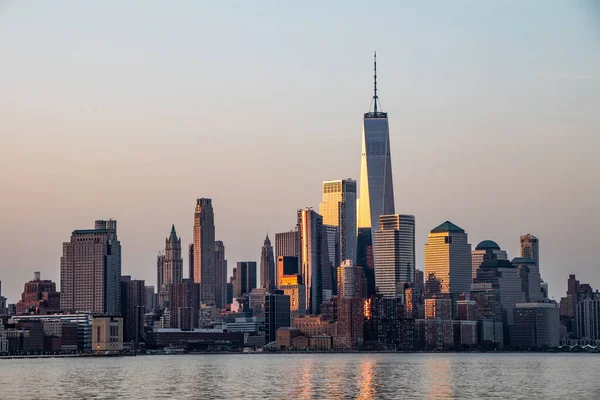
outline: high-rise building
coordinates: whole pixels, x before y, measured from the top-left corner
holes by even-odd
[[[300,233],[301,253],[299,258],[300,260],[302,280],[306,289],[307,313],[315,315],[319,313],[320,305],[322,301],[322,266],[324,257],[322,251],[323,239],[322,216],[310,209],[302,209],[297,212],[298,220],[298,230]]]
[[[511,262],[517,269],[520,280],[521,278],[522,290],[525,295],[525,302],[536,302],[542,300],[543,296],[541,288],[541,278],[537,264],[533,259],[527,258],[522,258],[514,258]]]
[[[2,291],[1,289],[2,285],[2,281],[0,281],[0,315],[5,315],[7,312],[6,305],[7,301],[6,297],[2,296]]]
[[[304,317],[306,314],[306,291],[304,285],[302,284],[301,277],[296,273],[288,275],[283,275],[281,281],[279,288],[286,295],[290,296],[290,317],[292,320],[297,317]]]
[[[191,329],[199,328],[199,315],[200,295],[201,285],[186,278],[183,282],[169,285],[169,291],[170,297],[169,302],[170,328]]]
[[[292,275],[296,274],[300,276],[301,272],[299,269],[298,261],[298,257],[286,256],[278,256],[277,261],[277,285],[278,287],[282,285],[283,275]]]
[[[413,215],[405,215],[395,214],[393,215],[381,215],[380,220],[380,227],[375,233],[375,281],[378,292],[385,297],[401,297],[404,292],[404,283],[415,283],[415,219]]]
[[[276,288],[276,272],[274,255],[273,248],[271,244],[270,240],[267,233],[267,235],[261,250],[260,272],[261,274],[261,287],[268,289]]]
[[[268,343],[275,341],[277,329],[290,326],[290,296],[285,294],[282,290],[275,289],[265,294],[264,302],[265,330],[265,342]]]
[[[499,260],[508,260],[506,251],[502,250],[496,242],[489,240],[485,240],[480,242],[472,252],[472,280],[477,276],[476,272],[479,267],[484,260],[498,259]]]
[[[513,319],[514,323],[510,328],[510,343],[513,348],[520,349],[536,349],[551,348],[559,344],[559,329],[560,329],[558,304],[555,302],[547,302],[545,303],[517,303],[513,311],[514,315]]]
[[[40,280],[40,272],[34,272],[34,280],[25,283],[21,299],[16,306],[16,310],[18,314],[26,313],[45,314],[60,311],[60,293],[56,291],[56,284],[50,280]]]
[[[339,230],[339,226],[327,225],[323,225],[322,242],[322,254],[323,258],[322,265],[322,279],[323,301],[329,301],[336,291],[333,286],[334,286],[336,279],[336,270],[340,263],[339,254],[340,243]]]
[[[63,255],[61,259],[61,310],[66,312],[85,311],[97,313],[118,314],[121,309],[120,303],[121,255],[121,247],[117,236],[116,221],[111,220],[107,221],[96,221],[96,229],[78,230],[73,231],[70,242],[63,243]]]
[[[256,288],[257,284],[257,263],[254,261],[242,261],[237,263],[237,266],[234,270],[234,275],[233,297],[236,298],[240,298],[245,294],[249,294],[252,290]]]
[[[539,272],[539,242],[538,238],[529,233],[520,237],[520,252],[521,258],[528,258],[534,260]]]
[[[433,297],[425,300],[425,319],[433,319],[452,320],[452,300],[448,298],[439,298]]]
[[[356,201],[357,199],[357,190],[356,181],[349,179],[326,181],[322,183],[322,202],[320,203],[319,212],[323,217],[323,225],[337,227],[337,240],[331,240],[335,238],[328,238],[329,245],[333,248],[332,243],[340,243],[335,256],[337,261],[332,264],[337,267],[340,261],[349,259],[356,263],[357,240]]]
[[[596,294],[591,298],[585,298],[575,304],[575,334],[577,338],[587,340],[593,340],[595,341],[600,340],[600,295]]]
[[[227,303],[227,261],[225,257],[225,248],[222,241],[215,241],[215,271],[216,275],[215,278],[216,302],[215,304],[218,309],[222,309],[226,307]]]
[[[371,243],[374,243],[373,230],[377,229],[381,215],[390,215],[395,213],[390,142],[389,133],[388,114],[379,110],[379,102],[377,92],[377,78],[376,57],[374,63],[374,82],[373,111],[364,114],[363,123],[362,151],[361,158],[360,189],[360,198],[358,204],[358,228],[371,228]]]
[[[216,304],[216,288],[217,284],[215,266],[215,233],[214,214],[211,199],[203,198],[198,198],[196,204],[194,216],[194,258],[194,267],[193,282],[200,283],[201,289],[201,301],[210,304]]]
[[[349,259],[342,263],[338,269],[338,295],[337,299],[338,307],[338,334],[336,340],[336,347],[343,348],[357,348],[361,346],[363,341],[364,301],[365,288],[364,281],[364,273],[362,267],[354,265]]]
[[[157,296],[154,286],[145,286],[146,300],[146,311],[149,312],[153,312],[157,309],[158,305]]]
[[[163,275],[162,284],[180,283],[183,279],[183,260],[181,250],[181,239],[177,237],[176,231],[173,224],[169,237],[165,241],[165,256],[163,268]]]
[[[294,257],[300,257],[301,250],[300,239],[300,233],[297,229],[293,231],[278,233],[275,234],[275,257],[287,256]]]
[[[147,300],[146,295],[146,288],[144,280],[132,280],[130,276],[121,276],[121,297],[122,301],[121,314],[123,318],[123,338],[124,342],[129,342],[138,343],[142,338],[144,323],[144,315],[146,311]]]
[[[469,293],[472,281],[472,271],[471,246],[468,242],[468,237],[464,230],[451,222],[447,221],[432,230],[428,236],[428,242],[425,246],[425,273],[428,278],[428,282],[433,276],[440,284],[439,294],[450,294],[456,296],[462,293]]]
[[[189,279],[193,279],[194,275],[194,252],[195,252],[193,243],[190,243],[188,249],[188,259],[189,263],[188,268],[188,277]]]

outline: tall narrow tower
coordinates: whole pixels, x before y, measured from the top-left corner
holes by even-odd
[[[378,228],[380,215],[386,215],[395,214],[391,159],[388,118],[387,113],[380,111],[377,89],[377,70],[375,53],[374,64],[374,81],[373,110],[364,114],[361,159],[360,188],[360,197],[358,207],[358,228],[371,228],[371,243],[373,243],[373,231]]]
[[[211,199],[203,198],[199,198],[197,202],[194,215],[194,228],[193,233],[194,239],[193,281],[200,284],[201,296],[201,301],[207,303],[216,304],[216,284],[215,257],[215,235],[214,214]]]
[[[165,256],[163,268],[163,275],[162,284],[181,283],[183,279],[183,260],[181,252],[181,239],[177,237],[177,234],[173,224],[169,237],[165,240]]]
[[[276,287],[275,268],[275,264],[273,248],[271,244],[270,240],[267,233],[267,235],[261,250],[261,263],[260,267],[261,279],[261,286],[266,289],[270,290]]]

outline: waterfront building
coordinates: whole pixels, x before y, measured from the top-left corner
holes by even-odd
[[[525,302],[536,302],[540,301],[544,298],[541,287],[541,280],[539,268],[534,260],[529,258],[522,258],[515,258],[510,262],[517,268],[517,272],[521,280],[522,290],[525,293]]]
[[[282,283],[284,275],[300,275],[301,273],[298,262],[298,257],[288,256],[278,256],[277,261],[277,285],[280,286],[284,283]]]
[[[186,330],[170,328],[161,328],[148,333],[147,347],[151,349],[158,349],[162,350],[166,347],[181,347],[189,351],[219,351],[241,349],[245,343],[244,339],[245,334],[241,332],[225,332],[219,329],[194,329]]]
[[[323,285],[322,274],[324,257],[322,248],[323,242],[323,237],[322,216],[311,209],[300,209],[297,213],[298,229],[300,236],[301,251],[299,257],[299,265],[301,269],[302,282],[305,286],[306,291],[307,313],[317,315],[319,312],[323,296]]]
[[[514,310],[514,323],[510,328],[510,343],[513,348],[520,349],[540,349],[558,346],[559,342],[559,319],[558,304],[555,302],[549,302],[539,303],[516,303]]]
[[[454,348],[454,335],[453,320],[431,319],[417,319],[415,322],[414,345],[415,349],[442,350],[449,350]]]
[[[109,316],[94,316],[92,322],[92,350],[95,352],[119,352],[123,350],[123,319],[119,317]]]
[[[205,303],[216,304],[217,284],[217,274],[215,268],[215,234],[214,213],[211,199],[205,198],[198,198],[194,212],[193,245],[194,243],[193,268],[193,281],[200,284],[201,301]],[[225,286],[226,280],[223,280],[222,285]]]
[[[276,279],[276,271],[274,255],[273,248],[270,240],[267,233],[267,235],[261,250],[261,262],[260,266],[261,280],[261,287],[269,289],[275,288],[277,284]]]
[[[277,349],[282,350],[289,350],[293,349],[293,339],[302,335],[300,330],[296,328],[288,327],[280,327],[276,332],[276,345]]]
[[[306,315],[308,316],[294,318],[292,322],[292,327],[298,329],[302,335],[307,337],[318,336],[333,336],[337,335],[337,323],[326,318],[322,315]]]
[[[264,303],[265,305],[265,341],[267,344],[276,340],[276,331],[282,327],[290,327],[290,296],[285,294],[283,290],[279,290],[275,289],[265,295]]]
[[[95,222],[95,229],[77,230],[73,231],[70,242],[63,243],[63,254],[61,258],[61,293],[60,300],[61,310],[67,312],[86,311],[95,313],[118,314],[120,310],[121,247],[117,235],[116,220],[102,221]]]
[[[490,240],[485,240],[480,242],[472,252],[472,279],[476,278],[476,272],[479,267],[484,260],[489,259],[508,260],[506,251],[502,250],[499,245],[495,242]]]
[[[16,310],[18,314],[26,313],[45,314],[60,311],[60,293],[56,291],[56,284],[50,280],[40,280],[40,272],[34,272],[34,280],[25,283],[21,299],[16,305]]]
[[[121,315],[123,318],[123,341],[128,343],[132,342],[138,344],[142,339],[144,324],[144,316],[146,312],[146,288],[144,280],[132,280],[130,276],[122,276],[121,281]]]
[[[225,247],[222,241],[216,241],[215,244],[214,256],[215,264],[215,271],[216,275],[215,278],[215,306],[219,309],[224,309],[228,303],[227,300],[227,261],[225,255]]]
[[[338,334],[335,339],[336,347],[349,349],[352,348],[361,348],[363,340],[364,304],[365,293],[364,280],[364,275],[362,267],[354,265],[349,259],[342,263],[338,269],[338,285],[337,312]]]
[[[415,219],[413,215],[381,215],[379,229],[375,233],[375,280],[377,292],[386,297],[399,297],[403,295],[405,283],[415,283]]]
[[[235,277],[234,276],[233,297],[236,298],[240,298],[245,294],[249,294],[252,290],[256,288],[257,278],[256,272],[257,267],[257,263],[254,261],[241,261],[237,263],[237,267],[234,269]]]
[[[394,215],[394,197],[392,173],[391,153],[388,118],[388,114],[380,110],[379,101],[377,93],[377,71],[375,58],[374,63],[374,80],[373,109],[363,115],[363,126],[360,181],[360,198],[358,204],[358,228],[371,228],[371,243],[374,243],[373,232],[378,227],[380,215]]]
[[[78,314],[63,314],[41,315],[20,315],[11,317],[11,321],[15,323],[23,321],[37,320],[41,321],[44,326],[47,321],[59,321],[63,323],[69,323],[77,325],[77,350],[82,351],[92,351],[92,315],[89,313],[80,313]]]
[[[575,303],[575,334],[577,338],[587,340],[600,340],[600,295],[596,294],[593,298],[585,298]]]
[[[400,331],[399,326],[401,321],[405,316],[404,304],[401,297],[394,298],[377,295],[369,298],[365,300],[364,309],[364,348],[374,350],[384,349],[393,350],[400,348]]]
[[[322,201],[319,208],[319,214],[323,216],[323,225],[326,226],[336,227],[337,229],[331,230],[337,237],[328,237],[328,241],[330,248],[334,250],[332,264],[336,267],[343,260],[349,259],[356,263],[357,240],[357,218],[356,214],[357,206],[357,188],[356,181],[349,178],[340,180],[326,181],[322,183]],[[336,247],[332,246],[332,242],[339,245]]]
[[[455,297],[462,293],[467,293],[471,290],[472,274],[471,246],[468,242],[467,233],[461,228],[449,221],[447,221],[432,230],[428,236],[428,242],[425,246],[425,273],[428,277],[433,278],[439,283],[439,294],[449,294]]]

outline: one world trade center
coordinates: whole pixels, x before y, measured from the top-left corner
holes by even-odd
[[[359,248],[357,253],[362,253],[362,261],[364,267],[373,267],[373,258],[372,247],[374,230],[379,229],[379,216],[395,213],[389,132],[388,117],[387,113],[380,111],[377,90],[377,67],[375,54],[374,65],[374,93],[372,103],[372,110],[364,114],[363,123],[359,202],[358,207]],[[365,249],[371,245],[371,252]],[[361,254],[357,254],[357,258],[361,259]]]

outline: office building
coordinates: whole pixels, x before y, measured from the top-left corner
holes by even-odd
[[[279,289],[283,291],[284,294],[290,297],[289,303],[290,307],[290,316],[291,320],[297,317],[302,317],[306,316],[306,290],[301,281],[301,277],[297,274],[291,274],[289,275],[283,275]]]
[[[290,296],[286,295],[282,290],[273,289],[270,293],[266,293],[264,298],[265,334],[265,341],[267,344],[276,340],[276,331],[282,327],[290,327]]]
[[[41,314],[51,313],[60,311],[60,293],[56,291],[56,284],[50,280],[40,280],[40,272],[34,272],[34,280],[25,283],[21,299],[16,305],[16,310],[18,314],[28,313]]]
[[[322,289],[322,267],[324,258],[322,250],[323,240],[322,216],[310,209],[302,209],[297,212],[298,220],[298,230],[300,234],[301,251],[299,257],[302,280],[306,289],[307,313],[318,315],[323,296]]]
[[[73,231],[70,242],[63,243],[63,254],[61,258],[61,294],[60,299],[61,309],[66,312],[86,311],[96,313],[118,314],[121,308],[120,295],[121,263],[121,247],[117,236],[116,221],[111,220],[107,221],[96,221],[95,229],[77,230]]]
[[[379,228],[375,233],[375,281],[378,293],[386,297],[401,297],[404,292],[404,283],[415,283],[415,219],[413,215],[381,215]]]
[[[234,270],[235,275],[234,278],[233,294],[234,298],[241,298],[244,294],[248,294],[257,287],[257,263],[254,261],[241,261],[237,263],[237,266]]]
[[[541,278],[538,266],[534,260],[529,258],[515,258],[510,262],[516,267],[520,280],[521,278],[522,290],[525,295],[525,302],[537,302],[542,300],[544,296],[543,295],[541,285]]]
[[[476,272],[479,267],[484,260],[489,259],[508,260],[506,251],[502,250],[496,242],[489,240],[485,240],[480,242],[472,252],[472,279],[476,278]]]
[[[588,340],[600,340],[600,295],[596,294],[593,298],[585,298],[575,303],[575,334],[577,338]]]
[[[261,287],[269,289],[276,287],[276,271],[274,255],[273,248],[269,238],[267,234],[261,250],[260,272],[261,274]]]
[[[283,277],[285,275],[300,275],[301,273],[298,262],[298,257],[286,256],[278,256],[277,261],[277,283],[278,287],[282,285]]]
[[[297,229],[289,232],[277,233],[275,235],[275,257],[287,256],[292,257],[299,257],[301,252],[300,233]]]
[[[163,269],[163,274],[162,285],[183,282],[183,260],[181,250],[181,239],[177,237],[176,231],[173,224],[169,237],[165,241],[165,254]]]
[[[322,183],[322,202],[320,203],[319,212],[323,217],[323,226],[329,226],[336,227],[337,238],[328,238],[329,245],[333,248],[332,243],[337,243],[338,245],[333,264],[335,266],[339,265],[340,260],[344,260],[349,259],[356,263],[357,240],[357,188],[356,181],[349,179],[326,181]]]
[[[123,319],[123,340],[128,343],[139,343],[142,339],[144,324],[144,316],[146,312],[146,288],[144,280],[132,280],[130,276],[122,276],[121,281],[121,300],[122,305],[120,314]]]
[[[463,229],[454,224],[449,221],[447,221],[432,230],[428,236],[428,242],[425,246],[425,273],[429,280],[434,278],[439,284],[439,294],[449,294],[453,296],[457,296],[462,293],[469,293],[472,281],[472,271],[471,246],[468,242],[467,235]]]
[[[390,141],[389,133],[388,114],[380,111],[377,89],[377,71],[375,58],[374,67],[374,81],[373,110],[364,114],[363,125],[360,180],[360,198],[358,204],[358,228],[371,228],[371,243],[374,243],[372,231],[378,228],[380,215],[390,215],[395,213]]]
[[[169,303],[170,318],[169,325],[170,328],[190,329],[198,328],[199,324],[199,316],[200,298],[201,284],[196,283],[189,279],[185,279],[180,283],[169,284],[169,292],[170,296]]]
[[[205,303],[216,304],[216,288],[217,284],[215,266],[215,233],[214,214],[211,199],[203,198],[199,198],[197,201],[194,214],[193,242],[194,248],[193,263],[193,282],[200,283],[201,289],[201,301]]]
[[[513,310],[516,304],[525,302],[525,294],[522,289],[522,285],[517,268],[508,261],[504,260],[485,260],[479,267],[474,283],[487,283],[492,285],[491,287],[498,290],[500,298],[500,302],[502,315],[502,321],[509,325],[513,324]]]
[[[521,258],[525,258],[532,259],[535,263],[539,271],[540,264],[539,263],[539,242],[538,238],[529,233],[520,237],[520,251]]]
[[[222,241],[216,241],[214,254],[215,264],[215,297],[216,301],[215,306],[219,309],[224,309],[228,303],[227,300],[227,261],[225,255],[225,247]]]
[[[515,349],[538,349],[551,348],[559,344],[559,317],[558,304],[555,302],[547,302],[545,303],[516,303],[514,310],[514,323],[510,328],[510,345]]]

